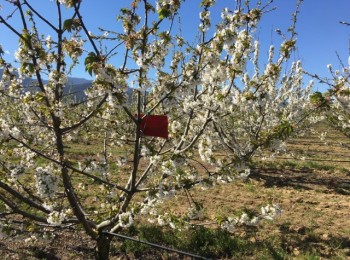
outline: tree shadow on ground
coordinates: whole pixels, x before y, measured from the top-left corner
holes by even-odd
[[[17,259],[18,257],[22,259],[32,259],[33,257],[37,259],[57,260],[61,258],[56,256],[56,255],[53,248],[46,250],[46,248],[42,248],[38,246],[34,245],[22,247],[24,246],[14,249],[10,248],[7,244],[0,242],[0,255],[5,256],[7,257],[4,259]]]
[[[58,232],[55,232],[55,236],[50,240],[42,239],[42,233],[31,233],[25,232],[21,234],[19,229],[14,226],[14,230],[17,230],[16,235],[10,235],[2,241],[0,239],[0,259],[45,259],[49,260],[68,259],[93,259],[94,255],[94,251],[93,244],[90,238],[80,232],[77,232],[73,230],[62,230]],[[37,239],[30,241],[24,240],[31,235],[35,236]]]
[[[54,249],[50,248],[52,249],[45,250],[45,248],[41,248],[37,246],[31,246],[26,249],[31,250],[29,251],[33,252],[33,256],[39,259],[54,260],[59,260],[60,258],[56,256],[55,252],[54,254]]]
[[[16,250],[14,250],[10,248],[5,244],[7,243],[4,243],[0,242],[0,256],[4,256],[5,255],[11,257],[17,255],[17,254]]]
[[[315,232],[310,228],[304,226],[300,226],[290,225],[285,223],[279,226],[281,234],[281,240],[282,246],[287,253],[292,255],[298,253],[298,252],[303,253],[307,252],[327,259],[332,256],[334,256],[336,251],[342,251],[345,256],[350,256],[350,237],[345,237],[330,235],[323,236]]]
[[[261,168],[252,170],[251,178],[257,180],[262,181],[265,187],[289,187],[300,190],[318,190],[323,189],[325,193],[330,193],[330,192],[343,195],[350,195],[350,178],[335,176],[325,173],[316,172],[311,169],[304,169],[300,170],[294,169],[281,169],[269,168],[259,169]]]

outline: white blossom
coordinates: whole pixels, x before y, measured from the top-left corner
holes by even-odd
[[[54,174],[53,169],[50,167],[42,168],[44,167],[37,167],[35,170],[36,184],[37,190],[39,195],[44,198],[52,198],[55,194],[57,187],[57,178]]]
[[[65,217],[65,213],[63,212],[56,211],[52,211],[48,216],[47,221],[50,224],[59,226],[57,225],[59,225],[64,221]]]
[[[119,214],[119,225],[124,228],[130,227],[133,223],[133,217],[131,212],[127,212]]]

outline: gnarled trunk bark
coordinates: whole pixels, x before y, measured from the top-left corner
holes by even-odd
[[[109,258],[111,241],[112,239],[111,237],[105,234],[101,233],[96,240],[95,255],[95,259],[98,260],[108,260]]]

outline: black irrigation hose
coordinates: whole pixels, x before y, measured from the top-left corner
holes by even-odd
[[[210,258],[206,258],[201,256],[186,252],[170,248],[166,247],[153,243],[152,243],[138,239],[137,239],[123,235],[105,231],[101,233],[103,233],[112,236],[118,237],[124,239],[133,241],[139,243],[147,245],[153,247],[165,250],[187,256],[191,257],[195,259],[203,259],[207,260]]]

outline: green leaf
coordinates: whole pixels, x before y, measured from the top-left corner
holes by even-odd
[[[171,41],[171,37],[169,33],[167,32],[161,32],[160,34],[159,32],[159,37],[165,41],[167,43]]]
[[[28,67],[29,72],[34,73],[34,65],[31,63],[29,63],[27,67]]]
[[[91,66],[88,68],[87,69],[87,70],[90,75],[91,77],[92,75],[93,70]]]
[[[92,76],[93,68],[93,64],[99,60],[99,58],[94,52],[90,52],[87,57],[86,57],[84,62],[85,66],[85,70]]]
[[[159,19],[164,19],[170,16],[171,15],[171,11],[168,9],[163,8],[159,10],[158,13]]]
[[[28,32],[27,30],[23,30],[23,32],[21,42],[23,43],[24,47],[28,48],[31,41],[31,36]]]
[[[73,19],[68,19],[64,21],[63,29],[64,31],[67,30],[69,32],[73,31],[72,30],[73,23]]]
[[[20,68],[21,72],[28,73],[28,72],[33,73],[34,73],[35,69],[34,65],[32,63],[28,63],[24,62],[21,66]]]
[[[200,7],[204,7],[208,8],[214,5],[215,1],[209,0],[202,0],[201,5],[200,3]]]
[[[98,57],[94,52],[90,52],[86,58],[84,64],[87,65],[92,64],[94,62],[98,61]]]
[[[312,105],[317,106],[323,106],[327,105],[327,101],[323,94],[322,93],[317,91],[318,92],[313,93],[310,97],[310,101]]]

